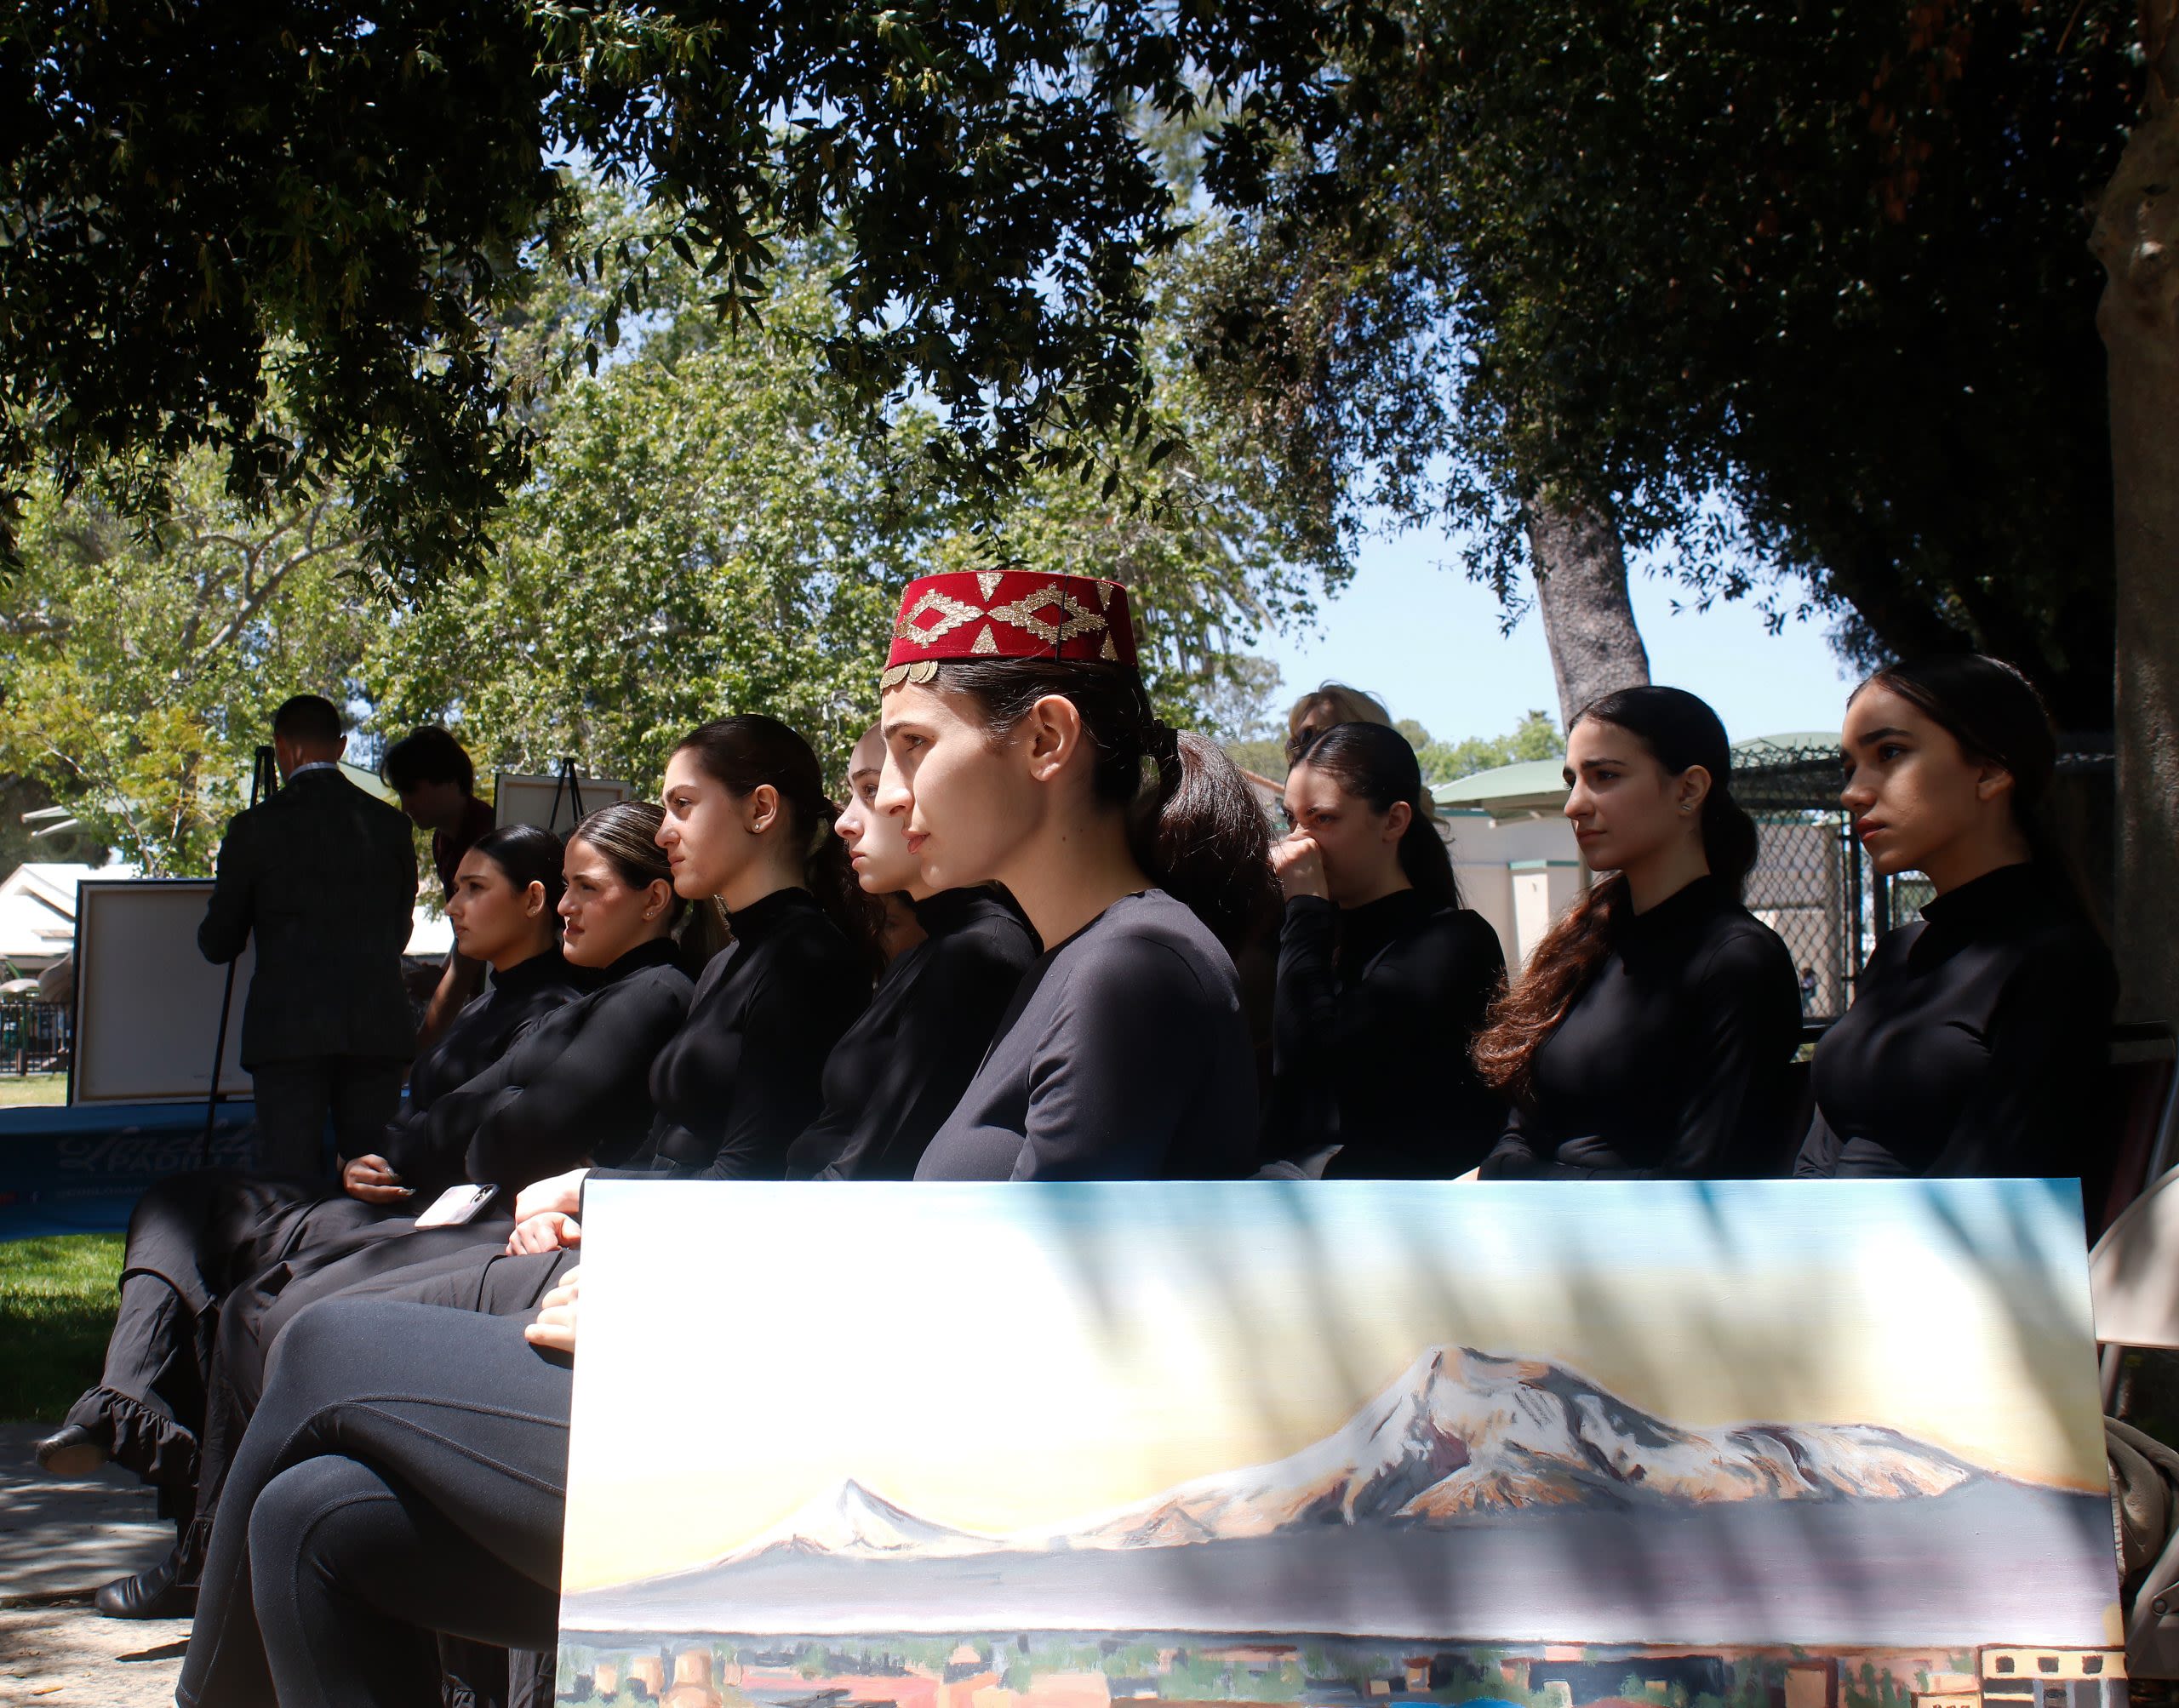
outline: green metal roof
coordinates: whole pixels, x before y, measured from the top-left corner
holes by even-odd
[[[1563,763],[1558,758],[1522,762],[1481,772],[1432,788],[1433,799],[1440,808],[1476,808],[1502,816],[1529,810],[1555,809],[1564,800],[1567,791],[1562,775]]]
[[[1484,771],[1432,788],[1433,800],[1442,808],[1476,808],[1505,818],[1529,812],[1556,811],[1567,794],[1561,759],[1527,761]],[[1814,756],[1836,753],[1839,738],[1836,731],[1799,731],[1757,736],[1732,745],[1736,770],[1806,760]]]

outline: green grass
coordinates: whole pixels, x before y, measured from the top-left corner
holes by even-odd
[[[66,1104],[67,1080],[66,1074],[34,1074],[20,1077],[0,1072],[0,1108],[30,1106],[58,1106]]]
[[[94,1234],[0,1242],[0,1421],[57,1423],[80,1392],[98,1380],[117,1308],[116,1290],[125,1241],[120,1234]]]

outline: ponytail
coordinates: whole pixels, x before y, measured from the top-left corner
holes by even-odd
[[[1493,1003],[1472,1049],[1474,1063],[1484,1081],[1518,1100],[1527,1098],[1535,1056],[1556,1031],[1608,955],[1621,923],[1633,911],[1625,874],[1616,872],[1588,888],[1540,940],[1524,968]],[[1698,824],[1711,877],[1738,899],[1758,856],[1759,841],[1756,823],[1730,795],[1730,748],[1723,724],[1708,704],[1682,689],[1644,685],[1603,695],[1576,715],[1568,729],[1587,719],[1610,724],[1638,738],[1668,774],[1679,775],[1700,764],[1712,780]]]
[[[1157,785],[1147,801],[1138,800],[1130,811],[1130,844],[1139,862],[1160,886],[1187,905],[1230,951],[1244,940],[1275,895],[1266,820],[1235,764],[1215,743],[1194,731],[1175,732],[1161,724],[1157,726],[1170,745],[1157,761]]]
[[[1356,720],[1333,725],[1313,734],[1299,748],[1293,763],[1305,763],[1335,778],[1346,795],[1364,801],[1377,814],[1387,814],[1395,803],[1405,803],[1411,815],[1397,849],[1401,871],[1413,888],[1438,905],[1458,908],[1463,905],[1449,850],[1431,815],[1415,751],[1406,737],[1391,726]]]
[[[1884,666],[1867,679],[1849,700],[1875,686],[1902,697],[1952,735],[1969,758],[2002,768],[2013,777],[2010,809],[2035,864],[2046,870],[2092,919],[2075,863],[2050,825],[2047,803],[2056,773],[2057,740],[2043,700],[2024,674],[2010,663],[1976,654],[1940,654]]]
[[[1275,900],[1267,821],[1238,768],[1216,745],[1194,732],[1176,732],[1156,718],[1138,674],[1130,666],[1090,661],[1007,659],[999,660],[947,660],[937,664],[939,681],[976,701],[987,728],[1001,733],[1014,727],[1041,698],[1058,695],[1074,704],[1095,756],[1092,786],[1098,799],[1126,810],[1130,852],[1155,883],[1187,906],[1230,951]]]
[[[784,723],[764,714],[738,714],[712,720],[688,734],[674,751],[689,753],[705,773],[736,797],[746,797],[760,785],[770,785],[780,798],[786,820],[781,833],[801,845],[803,879],[828,917],[876,972],[881,964],[882,904],[864,894],[855,881],[847,849],[830,831],[837,809],[823,791],[820,763],[806,740]],[[698,909],[707,935],[716,931],[722,944],[731,933],[724,908],[712,899]]]

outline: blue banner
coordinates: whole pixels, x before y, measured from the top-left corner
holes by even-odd
[[[203,1103],[34,1107],[0,1110],[0,1241],[49,1235],[125,1231],[136,1198],[155,1180],[203,1164],[205,1112]],[[248,1168],[255,1151],[255,1101],[246,1099],[220,1105],[209,1159],[214,1166]]]

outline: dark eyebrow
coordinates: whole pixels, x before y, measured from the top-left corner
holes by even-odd
[[[1895,727],[1886,726],[1867,733],[1858,739],[1859,745],[1863,745],[1889,737],[1912,739],[1910,732]]]

